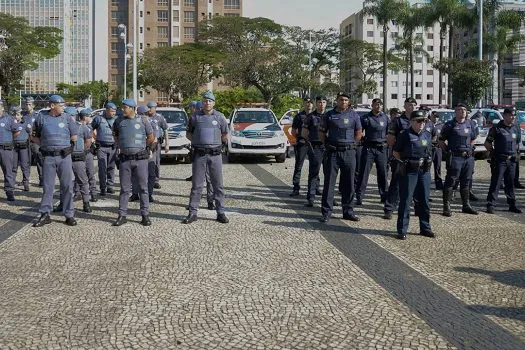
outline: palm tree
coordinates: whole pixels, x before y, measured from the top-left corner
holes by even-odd
[[[389,50],[394,54],[400,55],[404,60],[406,64],[406,79],[407,83],[405,92],[407,96],[414,96],[415,92],[414,67],[414,56],[424,56],[427,60],[430,59],[429,53],[423,48],[424,40],[421,36],[417,35],[413,35],[412,37],[407,37],[404,35],[396,38],[394,48]],[[410,79],[411,84],[409,85],[407,84]]]
[[[383,101],[385,110],[387,109],[388,101],[387,75],[388,65],[388,32],[390,23],[397,18],[397,14],[399,13],[400,5],[405,3],[407,1],[401,0],[364,0],[363,5],[363,13],[366,15],[370,15],[375,17],[379,26],[382,26],[383,32],[383,70],[382,74],[383,86]]]

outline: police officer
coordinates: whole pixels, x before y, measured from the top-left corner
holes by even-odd
[[[504,119],[496,125],[492,126],[486,139],[485,146],[488,151],[491,152],[492,164],[492,171],[490,187],[487,197],[487,213],[494,214],[494,207],[498,194],[500,185],[503,179],[505,187],[505,193],[509,207],[509,211],[515,213],[523,213],[516,205],[516,200],[514,192],[515,172],[515,168],[517,164],[518,151],[521,140],[521,133],[520,129],[515,123],[516,116],[511,108],[505,108],[503,115]]]
[[[41,187],[43,186],[42,171],[43,159],[40,153],[39,149],[39,145],[33,142],[30,136],[30,158],[33,159],[36,165],[39,181],[38,186]],[[32,128],[34,126],[34,122],[38,113],[34,109],[34,100],[32,97],[28,97],[23,101],[22,108],[22,113],[24,120],[31,121]]]
[[[409,128],[411,123],[409,119],[417,104],[416,100],[409,96],[404,102],[404,113],[399,116],[392,118],[389,126],[387,140],[388,145],[393,148],[397,138],[402,131]],[[390,164],[392,173],[390,182],[384,207],[384,214],[383,218],[389,220],[392,218],[392,213],[398,204],[399,194],[399,183],[398,162],[395,161]]]
[[[376,167],[379,194],[382,203],[386,200],[386,196],[388,188],[387,177],[388,148],[387,141],[387,134],[389,123],[389,119],[387,115],[382,112],[382,101],[378,98],[372,99],[372,110],[361,118],[361,124],[364,132],[362,158],[361,159],[361,169],[358,176],[356,194],[356,204],[361,205],[367,187],[370,171],[375,162]]]
[[[85,152],[86,154],[85,165],[86,163],[86,171],[88,179],[89,186],[90,202],[97,202],[98,200],[96,194],[96,173],[94,163],[94,156],[97,152],[95,142],[94,144],[93,130],[91,126],[92,118],[92,112],[91,108],[84,108],[79,113],[79,118],[82,123],[87,127],[88,127],[92,136],[91,141],[91,145],[89,149]]]
[[[309,170],[308,174],[307,207],[313,207],[316,194],[320,192],[319,185],[319,173],[322,163],[325,148],[323,143],[320,138],[319,133],[319,129],[324,115],[326,111],[327,99],[325,96],[316,96],[316,110],[308,115],[303,122],[301,137],[305,140],[308,147]]]
[[[156,149],[154,153],[155,158],[155,178],[154,189],[161,189],[160,180],[160,170],[161,150],[163,146],[165,153],[169,153],[169,143],[168,126],[164,117],[160,114],[155,111],[157,106],[156,102],[152,101],[147,104],[147,106],[149,109],[148,114],[149,118],[151,118],[153,122],[155,122],[158,127],[156,130],[156,135],[157,141],[155,145]]]
[[[4,177],[4,188],[6,195],[8,201],[15,201],[14,193],[15,179],[15,174],[13,173],[14,141],[13,143],[14,138],[18,137],[22,130],[22,127],[15,122],[13,116],[4,113],[4,107],[0,101],[0,164]]]
[[[121,190],[119,204],[118,217],[112,226],[121,226],[127,222],[126,216],[128,207],[128,203],[132,188],[133,181],[137,183],[140,199],[140,210],[142,217],[141,224],[145,226],[151,226],[149,215],[148,174],[148,160],[150,156],[150,147],[154,143],[155,137],[149,120],[145,117],[135,115],[136,100],[132,99],[124,99],[122,103],[123,116],[118,118],[113,125],[115,141],[118,145],[120,162],[119,173]]]
[[[344,92],[340,92],[337,96],[337,104],[335,108],[327,112],[322,121],[320,129],[320,139],[325,145],[325,153],[323,161],[324,183],[322,197],[322,213],[321,222],[328,222],[332,214],[334,193],[335,185],[338,171],[341,170],[341,178],[343,182],[341,190],[342,194],[343,220],[359,221],[359,218],[354,214],[352,204],[355,192],[355,178],[356,156],[355,142],[360,140],[362,136],[362,128],[359,115],[354,111],[349,109],[350,95]]]
[[[301,135],[302,130],[304,121],[307,116],[308,115],[313,112],[314,108],[313,101],[310,97],[303,98],[304,104],[304,110],[297,114],[293,119],[292,124],[291,133],[296,139],[296,144],[294,148],[295,159],[295,163],[293,177],[292,181],[293,183],[293,189],[291,194],[290,192],[290,196],[294,197],[299,195],[301,174],[303,165],[307,155],[308,151],[308,146],[305,139]]]
[[[442,157],[443,153],[441,148],[438,145],[438,140],[442,129],[444,125],[441,121],[436,112],[435,111],[431,113],[431,120],[434,124],[434,130],[435,136],[433,139],[433,157],[434,177],[434,181],[436,190],[443,191],[443,182],[441,174]]]
[[[420,110],[411,112],[410,119],[410,128],[401,131],[396,140],[393,150],[394,162],[398,163],[397,166],[400,177],[399,189],[399,198],[400,196],[397,225],[397,238],[402,240],[406,239],[409,225],[410,211],[410,205],[414,197],[418,210],[420,229],[420,234],[427,237],[435,237],[430,225],[430,210],[429,203],[431,178],[430,174],[430,170],[432,162],[432,134],[425,129],[426,118],[423,111]]]
[[[208,169],[213,187],[214,191],[214,197],[217,215],[217,221],[221,223],[228,223],[229,221],[225,214],[223,178],[222,169],[222,144],[227,142],[228,125],[224,115],[214,109],[215,101],[215,96],[211,91],[207,91],[203,96],[203,108],[192,116],[189,122],[187,134],[187,138],[192,141],[192,145],[194,149],[194,157],[192,165],[192,186],[189,205],[189,213],[182,223],[189,224],[197,220],[197,214],[204,181],[206,169]]]
[[[40,151],[43,157],[43,196],[41,202],[39,211],[41,215],[37,222],[33,226],[38,228],[51,222],[49,214],[52,209],[52,204],[55,181],[55,176],[58,176],[60,184],[61,202],[63,205],[63,213],[66,218],[65,223],[70,226],[75,226],[77,223],[74,217],[73,192],[73,181],[72,160],[71,156],[72,150],[72,145],[77,141],[78,129],[78,125],[72,117],[64,112],[64,99],[58,95],[53,95],[49,97],[50,111],[41,112],[37,117],[35,121],[32,133],[32,138],[34,142],[40,145]]]
[[[29,118],[23,118],[21,110],[17,105],[11,108],[11,114],[18,126],[19,133],[18,136],[14,137],[13,171],[14,176],[16,180],[17,171],[19,166],[21,167],[23,178],[22,183],[24,191],[29,191],[29,184],[31,164],[31,153],[29,143],[29,137],[31,133],[33,121]]]
[[[113,137],[113,125],[116,119],[116,105],[112,102],[108,102],[106,105],[106,109],[103,115],[99,115],[93,118],[91,125],[95,135],[97,151],[98,167],[100,194],[102,196],[113,193],[114,175],[116,164],[116,146]]]
[[[449,217],[452,215],[450,205],[454,184],[459,178],[460,186],[460,192],[462,200],[462,212],[469,214],[476,215],[479,213],[470,206],[469,189],[472,178],[474,163],[473,150],[472,146],[477,136],[477,124],[471,120],[467,119],[467,110],[465,104],[458,104],[455,108],[455,118],[445,123],[440,134],[439,141],[441,147],[449,153],[447,172],[444,185],[443,194],[443,215]]]

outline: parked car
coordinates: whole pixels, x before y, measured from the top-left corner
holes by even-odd
[[[430,110],[430,113],[436,113],[438,118],[439,118],[440,123],[445,123],[455,118],[455,110],[453,109],[439,108],[435,109]]]
[[[476,158],[484,158],[488,157],[488,152],[484,145],[489,130],[495,122],[497,123],[504,118],[499,111],[491,109],[474,109],[471,111],[470,118],[478,123],[479,131],[479,135],[474,142],[475,148],[474,154]]]
[[[299,109],[291,109],[284,113],[282,117],[280,118],[279,123],[282,127],[283,131],[288,139],[289,144],[287,147],[286,156],[287,158],[291,157],[292,152],[293,148],[296,144],[296,137],[292,133],[292,128],[293,118],[299,113]]]
[[[167,158],[174,159],[188,163],[190,163],[189,150],[191,143],[186,137],[186,133],[188,122],[188,117],[186,113],[183,109],[172,107],[159,107],[155,110],[164,117],[168,126],[169,146],[169,153],[161,152],[161,158]]]
[[[525,154],[525,111],[517,111],[516,114],[516,122],[519,127],[520,127],[521,133],[521,141],[519,147],[519,149],[520,153]]]
[[[229,126],[229,136],[227,150],[228,162],[234,162],[241,156],[274,156],[277,162],[281,163],[285,161],[287,149],[290,144],[282,128],[273,112],[269,109],[265,108],[239,108],[234,110],[230,119]]]

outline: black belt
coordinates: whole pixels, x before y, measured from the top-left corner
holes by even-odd
[[[355,144],[345,145],[333,145],[329,144],[327,145],[326,146],[327,150],[331,151],[335,151],[340,152],[348,150],[354,150],[356,149],[356,145]]]
[[[9,144],[7,145],[0,145],[0,149],[7,150],[13,150],[14,147],[13,144]]]
[[[515,161],[517,159],[517,155],[515,154],[497,154],[496,157],[501,160],[510,160]]]
[[[147,150],[142,150],[144,151],[140,151],[134,154],[122,154],[122,153],[119,155],[121,162],[132,160],[141,160],[148,159],[149,157],[149,151]]]
[[[453,151],[451,152],[452,156],[468,158],[469,157],[472,155],[472,152],[468,151]]]
[[[98,145],[100,147],[110,148],[114,149],[115,148],[115,144],[113,143],[109,143],[97,142],[96,145]]]
[[[64,158],[70,154],[72,153],[72,147],[68,147],[60,150],[50,151],[40,150],[40,154],[41,153],[43,157],[52,156],[60,156],[63,158]]]
[[[14,148],[21,149],[27,149],[29,146],[29,142],[27,141],[23,143],[17,143],[15,142],[14,146],[16,147]]]
[[[387,143],[385,142],[366,141],[365,141],[364,144],[366,147],[373,148],[383,148],[387,146]]]
[[[72,161],[75,162],[81,161],[85,161],[85,159],[86,155],[83,153],[72,153]]]
[[[220,155],[222,152],[222,147],[218,147],[220,148],[194,148],[194,154],[202,156],[207,155]]]

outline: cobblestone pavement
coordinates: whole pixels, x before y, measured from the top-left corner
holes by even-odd
[[[467,336],[484,332],[495,338],[499,349],[523,349],[525,338],[525,306],[524,217],[500,211],[495,215],[481,214],[477,217],[460,214],[456,204],[453,219],[441,218],[439,196],[434,194],[432,225],[439,237],[433,240],[414,235],[402,242],[392,239],[396,222],[379,219],[382,211],[373,185],[363,207],[355,209],[362,219],[358,224],[339,221],[324,227],[316,222],[320,209],[306,210],[303,206],[305,198],[289,199],[293,162],[289,158],[285,164],[261,161],[225,165],[229,225],[215,222],[215,213],[204,209],[199,212],[199,220],[191,225],[179,224],[186,213],[190,183],[183,180],[190,174],[190,165],[168,164],[162,167],[162,189],[157,191],[152,209],[152,227],[139,226],[138,204],[132,202],[127,224],[119,228],[112,227],[118,204],[116,194],[93,204],[93,214],[77,213],[79,225],[73,229],[64,225],[62,216],[53,215],[54,222],[42,228],[32,228],[28,221],[37,216],[38,192],[18,193],[16,204],[0,201],[0,233],[5,239],[0,245],[0,349],[413,349],[492,348],[486,344],[471,342]],[[476,192],[485,196],[488,178],[486,162],[477,162]],[[427,295],[437,296],[429,304],[454,308],[444,316],[424,307]],[[457,317],[462,327],[456,331],[441,325]],[[427,287],[419,290],[406,283],[402,294],[395,289],[396,281]],[[525,194],[522,190],[518,196],[525,205]],[[389,274],[381,273],[381,268],[392,268]],[[417,227],[412,219],[411,228],[415,233]]]

